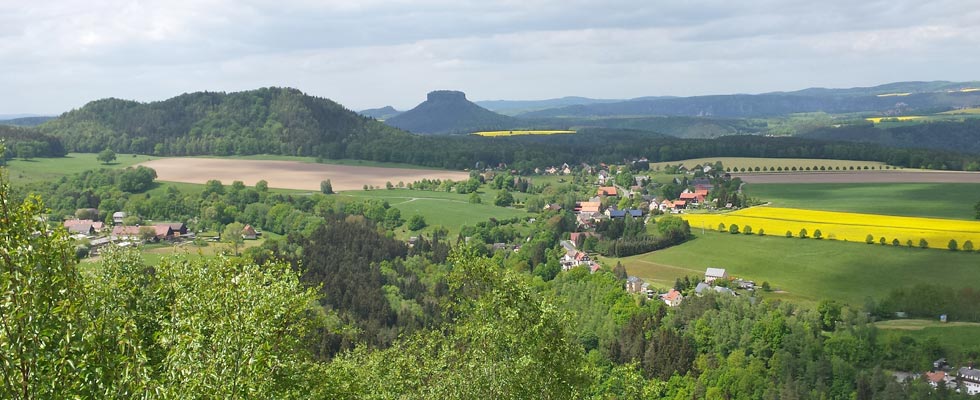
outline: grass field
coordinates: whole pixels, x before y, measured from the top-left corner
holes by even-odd
[[[488,131],[474,132],[473,135],[488,137],[504,137],[511,136],[534,135],[543,135],[566,134],[573,134],[577,131],[567,130],[509,130],[507,131]]]
[[[472,204],[468,202],[469,195],[431,191],[422,191],[402,189],[388,190],[352,191],[339,194],[339,199],[344,197],[362,199],[373,198],[387,200],[391,206],[398,208],[406,220],[416,214],[422,215],[429,226],[422,232],[430,232],[435,226],[442,226],[448,229],[451,237],[455,237],[462,225],[473,225],[478,222],[486,221],[490,218],[503,219],[530,216],[525,210],[495,206],[492,201],[494,193],[490,192],[482,194],[482,204]],[[403,226],[398,231],[399,236],[409,236],[413,234]]]
[[[23,183],[58,179],[64,176],[92,169],[107,168],[123,168],[159,158],[151,156],[124,154],[118,154],[115,162],[105,165],[96,160],[97,154],[81,153],[70,153],[66,157],[56,158],[38,158],[27,160],[16,159],[8,161],[7,168],[11,181],[15,183]]]
[[[980,114],[980,107],[974,107],[972,108],[968,108],[952,110],[940,113],[938,114],[945,115],[976,115]]]
[[[743,189],[747,196],[772,203],[775,207],[801,208],[819,210],[891,215],[928,217],[973,220],[975,215],[973,207],[980,198],[980,184],[936,183],[862,183],[762,184],[751,183],[745,185]]]
[[[875,323],[881,336],[905,336],[910,337],[921,343],[927,341],[934,341],[946,350],[946,355],[954,365],[970,361],[969,353],[980,352],[980,324],[976,323],[958,322],[941,323],[933,320],[889,320]]]
[[[707,267],[725,267],[730,275],[754,280],[759,284],[767,280],[773,287],[787,293],[766,293],[767,297],[811,304],[823,299],[835,299],[860,306],[868,295],[879,300],[892,289],[922,283],[940,284],[956,287],[980,287],[980,274],[975,273],[980,261],[980,254],[971,253],[899,248],[888,246],[784,238],[775,236],[762,237],[708,232],[702,235],[698,227],[696,239],[681,245],[658,251],[620,259],[602,258],[602,262],[614,264],[621,260],[629,273],[661,287],[673,286],[675,279],[688,275],[703,275]]]
[[[784,236],[788,230],[796,237],[801,230],[805,228],[811,238],[820,229],[823,239],[864,243],[868,234],[873,235],[874,242],[878,243],[880,237],[885,237],[888,244],[897,238],[902,246],[910,239],[917,246],[920,239],[925,239],[931,248],[946,250],[948,242],[952,239],[961,244],[969,240],[980,247],[980,221],[972,221],[851,213],[759,206],[728,213],[691,213],[683,216],[693,227],[715,229],[722,223],[728,228],[734,223],[744,230],[745,226],[751,226],[754,232],[764,229],[767,235]]]
[[[726,168],[733,168],[778,167],[789,168],[793,167],[802,168],[818,166],[848,168],[852,166],[856,168],[868,166],[870,168],[884,167],[885,163],[865,161],[823,159],[787,158],[760,158],[738,157],[716,157],[712,158],[703,158],[666,162],[651,163],[651,169],[662,168],[667,165],[675,165],[682,164],[688,168],[694,167],[696,165],[713,164],[720,160]]]

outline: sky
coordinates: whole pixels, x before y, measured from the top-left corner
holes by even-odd
[[[439,89],[463,90],[471,100],[531,100],[575,95],[598,98],[630,98],[644,96],[756,93],[817,87],[851,87],[912,80],[980,81],[980,0],[931,1],[911,0],[739,0],[675,1],[492,0],[346,1],[324,0],[178,0],[156,1],[124,0],[0,0],[0,114],[27,113],[53,115],[83,106],[87,101],[110,97],[152,102],[195,91],[238,91],[270,86],[292,86],[312,95],[329,98],[355,110],[390,105],[407,110],[425,99],[426,92]]]

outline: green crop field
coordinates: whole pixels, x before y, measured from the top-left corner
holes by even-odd
[[[96,160],[96,154],[86,153],[70,153],[66,157],[56,158],[38,158],[27,160],[15,159],[8,161],[7,169],[11,181],[15,183],[26,183],[47,180],[54,180],[64,176],[92,169],[107,168],[124,168],[139,163],[160,158],[151,156],[124,154],[118,154],[115,162],[105,165]]]
[[[353,191],[342,192],[338,197],[343,197],[363,199],[373,198],[387,200],[389,204],[401,210],[402,216],[406,220],[416,214],[421,214],[429,226],[425,231],[429,231],[436,226],[442,226],[448,228],[451,238],[455,236],[462,225],[473,225],[478,222],[486,221],[490,218],[503,219],[530,216],[525,210],[512,208],[493,206],[493,197],[496,192],[490,191],[481,195],[483,204],[472,204],[468,202],[469,195],[432,191],[421,191],[401,189],[391,190]],[[412,234],[403,226],[397,230],[400,236],[408,236]]]
[[[837,167],[846,168],[853,166],[855,169],[859,167],[864,168],[865,166],[876,169],[880,167],[884,168],[885,164],[879,162],[823,159],[781,158],[759,158],[737,157],[711,157],[707,158],[703,158],[666,162],[651,163],[651,169],[662,168],[667,165],[675,165],[682,164],[689,169],[696,165],[713,164],[720,160],[726,168],[734,168],[777,167],[790,168],[794,167],[801,168],[819,166],[823,166],[833,168]]]
[[[980,185],[964,183],[815,183],[811,184],[745,184],[744,191],[747,196],[761,200],[771,202],[773,206],[779,207],[906,216],[943,218],[972,220],[975,216],[974,206],[980,198]]]
[[[980,275],[975,273],[980,261],[980,253],[969,253],[863,244],[810,239],[788,238],[780,236],[753,236],[708,232],[702,235],[699,229],[695,229],[699,237],[685,244],[641,255],[618,259],[601,259],[608,264],[615,265],[616,261],[622,261],[629,273],[661,287],[673,286],[675,279],[688,275],[702,275],[707,267],[727,268],[729,275],[754,280],[758,285],[767,280],[772,287],[786,293],[767,293],[769,297],[811,304],[823,299],[836,299],[852,304],[862,304],[866,297],[881,298],[894,288],[923,283],[963,286],[980,287]]]

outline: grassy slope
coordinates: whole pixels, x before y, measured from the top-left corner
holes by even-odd
[[[37,158],[26,161],[18,159],[10,160],[7,167],[11,181],[15,183],[25,183],[46,180],[54,180],[64,176],[92,169],[107,168],[124,168],[139,163],[159,158],[150,156],[141,155],[119,154],[113,163],[105,165],[96,160],[97,155],[88,153],[70,153],[64,158]]]
[[[489,191],[481,195],[483,204],[472,204],[468,202],[469,195],[431,191],[421,191],[401,189],[388,190],[354,191],[343,192],[337,196],[362,199],[373,198],[387,200],[391,205],[401,210],[402,216],[406,220],[416,214],[422,214],[430,227],[425,231],[429,231],[436,226],[443,226],[450,230],[450,237],[454,237],[459,231],[462,224],[472,225],[490,218],[505,219],[528,216],[526,210],[493,206],[492,202],[496,192]],[[411,235],[403,226],[397,233],[401,236]]]
[[[974,272],[980,261],[980,254],[934,250],[909,249],[859,243],[848,243],[770,236],[764,237],[715,233],[709,231],[700,237],[682,245],[659,251],[621,259],[630,274],[638,276],[661,286],[672,286],[675,279],[687,275],[703,275],[706,267],[720,267],[728,269],[729,274],[761,282],[769,281],[774,288],[784,290],[788,293],[772,293],[767,296],[808,303],[813,303],[826,297],[860,305],[866,297],[881,298],[894,288],[922,283],[980,287],[980,276]],[[603,260],[614,263],[616,259]]]
[[[907,216],[959,219],[974,219],[975,213],[973,207],[980,198],[980,185],[975,184],[925,183],[880,183],[876,184],[745,184],[744,191],[748,196],[771,202],[773,206],[780,207]]]

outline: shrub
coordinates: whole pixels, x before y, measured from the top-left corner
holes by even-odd
[[[974,249],[974,247],[972,241],[968,240],[963,243],[963,248],[961,248],[965,251],[973,251]]]
[[[954,251],[958,250],[958,244],[956,240],[955,239],[951,239],[948,243],[948,246],[947,246],[949,250]]]
[[[738,234],[739,232],[739,228],[737,224],[731,224],[729,228],[729,233],[734,234]]]
[[[808,237],[808,231],[804,228],[800,230],[799,235],[800,238],[804,238],[804,239]]]
[[[822,239],[822,233],[820,229],[816,229],[813,234],[813,238],[816,239]]]

